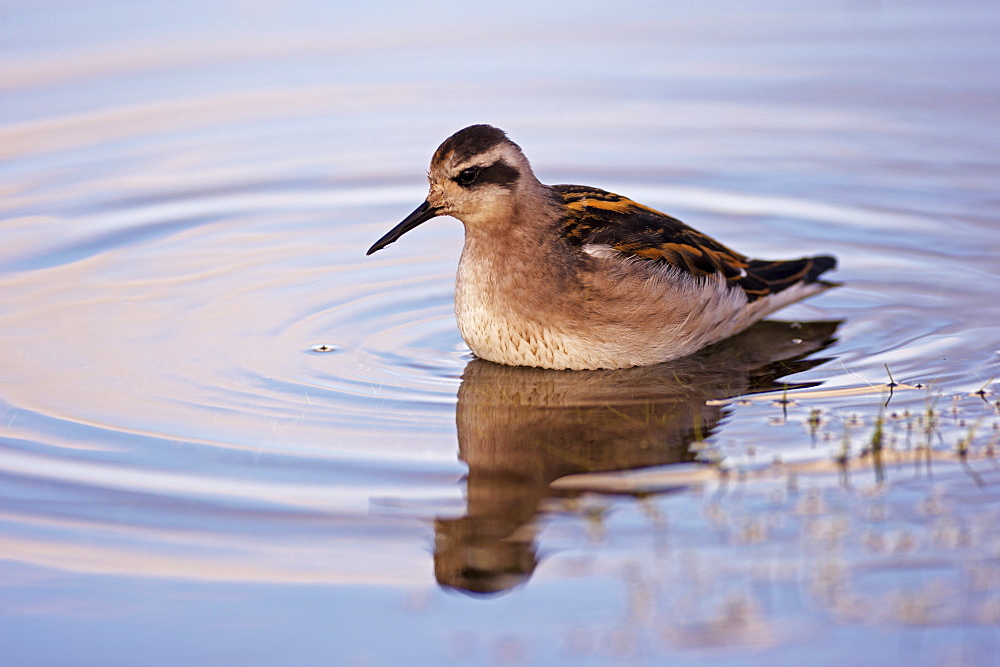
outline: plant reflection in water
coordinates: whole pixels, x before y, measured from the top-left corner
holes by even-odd
[[[809,356],[832,345],[839,322],[792,323],[765,320],[742,334],[686,358],[653,366],[603,371],[563,371],[504,366],[475,359],[465,369],[458,394],[457,421],[460,459],[468,465],[466,515],[456,519],[438,519],[435,523],[435,574],[440,585],[466,592],[486,594],[506,591],[530,578],[538,562],[536,540],[543,499],[569,495],[550,488],[552,481],[569,474],[618,471],[695,461],[692,443],[714,434],[728,408],[706,402],[740,395],[811,385],[778,383],[779,378],[811,368],[829,359]]]

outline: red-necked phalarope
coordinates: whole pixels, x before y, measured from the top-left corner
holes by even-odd
[[[477,357],[504,364],[559,369],[600,369],[647,365],[680,357],[736,334],[772,312],[832,286],[818,277],[837,264],[832,256],[773,261],[749,259],[666,214],[601,189],[575,185],[546,186],[538,181],[521,149],[500,130],[487,124],[464,128],[443,142],[433,156],[428,176],[430,187],[426,201],[369,249],[368,255],[390,244],[411,229],[438,215],[454,216],[465,225],[465,242],[456,279],[456,316],[462,336]]]

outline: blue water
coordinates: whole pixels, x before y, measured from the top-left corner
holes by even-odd
[[[0,18],[0,317],[0,587],[0,658],[9,663],[156,662],[361,663],[687,661],[864,661],[988,664],[1000,650],[1000,499],[993,450],[998,443],[1000,183],[1000,10],[994,2],[936,3],[704,3],[451,5],[125,2],[7,2]],[[836,253],[842,286],[779,314],[785,324],[757,330],[721,351],[654,371],[567,375],[503,369],[472,360],[455,327],[451,301],[462,225],[438,218],[372,258],[364,250],[424,199],[429,156],[446,135],[477,121],[501,126],[523,147],[542,181],[602,186],[667,211],[746,254],[767,257]],[[864,456],[882,412],[888,459],[881,469]],[[775,388],[778,381],[802,384],[796,392],[730,401],[728,397]]]

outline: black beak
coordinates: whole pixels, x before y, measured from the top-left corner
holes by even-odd
[[[440,209],[432,206],[426,201],[401,222],[381,238],[367,251],[366,255],[370,255],[394,242],[407,232],[428,220],[438,215]]]

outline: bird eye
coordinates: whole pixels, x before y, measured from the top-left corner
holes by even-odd
[[[455,181],[460,185],[464,186],[468,186],[475,182],[478,177],[480,172],[479,168],[467,168],[462,171],[455,177]]]

